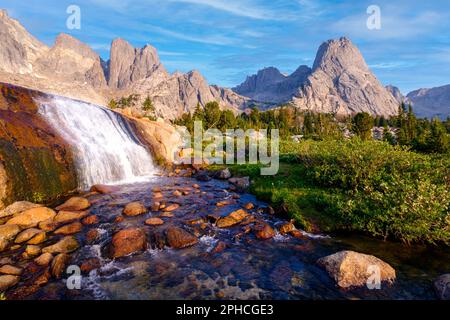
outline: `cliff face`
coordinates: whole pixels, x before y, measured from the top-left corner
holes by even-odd
[[[77,188],[77,182],[72,155],[68,146],[37,113],[37,106],[33,100],[40,93],[22,88],[0,83],[0,186],[0,208],[17,200],[46,201],[54,199]]]

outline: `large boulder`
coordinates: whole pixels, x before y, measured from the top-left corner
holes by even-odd
[[[436,279],[434,282],[434,286],[436,293],[441,300],[450,300],[450,274],[444,274]]]
[[[37,208],[33,208],[23,212],[9,220],[8,220],[6,224],[13,225],[17,225],[23,228],[32,228],[38,226],[39,223],[46,220],[54,218],[56,214],[53,210],[45,207],[39,207]]]
[[[338,286],[342,288],[361,287],[366,286],[373,275],[379,271],[380,279],[381,282],[393,283],[396,278],[396,272],[390,265],[376,257],[375,256],[363,254],[352,251],[342,251],[331,255],[327,256],[318,260],[317,263],[327,271],[330,276],[335,280]]]
[[[80,197],[73,197],[69,199],[68,199],[65,203],[57,207],[56,210],[61,211],[82,211],[90,207],[90,204],[88,200],[84,198]]]
[[[113,235],[112,242],[112,254],[113,258],[118,258],[126,256],[140,251],[145,250],[147,243],[146,236],[142,229],[133,228],[135,229],[128,229],[122,230]]]

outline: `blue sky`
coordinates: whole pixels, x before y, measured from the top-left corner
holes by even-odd
[[[312,65],[318,46],[325,40],[346,35],[359,47],[372,70],[384,84],[395,84],[405,93],[417,88],[438,86],[450,83],[450,1],[388,0],[353,1],[325,0],[120,0],[44,0],[10,1],[0,0],[0,7],[8,10],[11,16],[19,20],[34,35],[50,46],[58,33],[63,32],[70,34],[91,45],[104,59],[108,59],[110,42],[115,38],[121,37],[140,47],[148,43],[157,48],[162,61],[169,71],[179,70],[185,72],[196,68],[213,84],[231,87],[245,80],[246,75],[254,73],[260,68],[274,66],[287,73],[293,72],[300,64]],[[67,7],[73,3],[81,8],[81,30],[70,30],[66,29]],[[381,30],[370,30],[366,27],[367,7],[374,4],[381,8]]]

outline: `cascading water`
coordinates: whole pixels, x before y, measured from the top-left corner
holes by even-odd
[[[112,184],[127,183],[142,180],[152,175],[155,171],[152,159],[148,151],[144,148],[127,122],[121,115],[102,107],[60,97],[51,97],[41,101],[36,101],[39,106],[39,112],[46,120],[71,146],[74,152],[79,181],[79,187],[84,190],[95,184]]]

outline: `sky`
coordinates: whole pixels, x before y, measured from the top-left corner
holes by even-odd
[[[291,73],[301,65],[312,66],[318,48],[325,40],[347,36],[358,46],[371,69],[384,85],[391,84],[399,87],[404,94],[416,89],[450,84],[450,0],[421,1],[417,0],[367,0],[350,1],[328,0],[72,0],[0,0],[0,7],[8,10],[9,15],[18,20],[37,38],[48,45],[52,45],[56,36],[61,32],[70,34],[87,43],[105,59],[109,59],[109,48],[112,40],[119,37],[124,38],[137,48],[150,44],[158,49],[161,60],[169,72],[199,70],[211,84],[232,87],[244,81],[246,77],[265,67],[274,66],[284,73]],[[66,9],[71,5],[79,6],[81,13],[81,28],[72,30],[67,27],[66,22],[69,16]],[[380,29],[367,28],[368,8],[375,4],[380,10]]]

